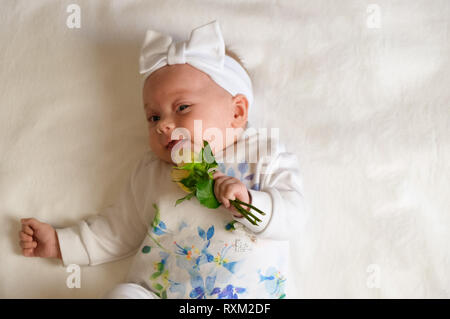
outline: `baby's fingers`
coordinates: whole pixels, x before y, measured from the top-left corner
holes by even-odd
[[[229,185],[235,183],[233,179],[228,177],[225,177],[225,178],[215,185],[215,194],[217,198],[224,206],[224,207],[229,208],[231,204],[230,205],[229,199],[234,199],[234,197],[228,195],[227,190],[229,187]]]
[[[33,236],[34,232],[32,228],[28,225],[26,224],[22,224],[22,231],[27,234],[31,236]]]
[[[20,246],[24,249],[36,248],[37,246],[37,242],[35,241],[21,241],[20,244]]]
[[[25,225],[31,228],[32,229],[38,229],[40,227],[42,223],[37,220],[38,219],[32,218],[22,218],[21,221],[22,225]]]
[[[223,197],[222,198],[221,196],[220,201],[225,208],[229,208],[230,207],[230,203],[229,200]]]
[[[23,249],[22,252],[25,257],[34,257],[34,249],[32,248],[25,248],[27,249]]]
[[[25,242],[32,241],[33,239],[31,235],[29,235],[22,231],[19,231],[20,240]]]
[[[213,173],[213,179],[215,179],[222,176],[228,176],[224,174],[220,171],[218,170],[217,170]]]
[[[214,193],[218,201],[224,204],[224,203],[220,197],[221,197],[221,186],[223,182],[227,180],[227,176],[217,176],[214,181]]]

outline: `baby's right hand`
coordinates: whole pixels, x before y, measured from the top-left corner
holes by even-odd
[[[57,234],[54,228],[50,225],[39,221],[33,218],[24,218],[26,219],[21,219],[22,229],[19,233],[20,241],[20,245],[22,248],[22,252],[24,256],[29,257],[57,258],[62,259]]]

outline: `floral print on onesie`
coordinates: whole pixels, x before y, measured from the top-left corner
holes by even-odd
[[[222,206],[216,209],[209,209],[199,204],[194,198],[175,206],[176,200],[184,195],[182,190],[173,182],[167,189],[160,190],[163,196],[150,207],[154,210],[154,218],[149,226],[146,238],[142,243],[129,274],[129,281],[140,284],[152,291],[161,298],[229,299],[248,298],[284,298],[288,259],[288,242],[260,238],[231,217],[230,212]],[[237,164],[219,163],[219,170],[223,173],[239,179],[250,189],[259,190],[259,180],[252,170],[252,164],[243,162]],[[170,166],[166,177],[170,178]]]

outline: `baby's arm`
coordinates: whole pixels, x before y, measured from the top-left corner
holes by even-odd
[[[20,245],[24,256],[29,257],[61,258],[64,265],[74,264],[83,265],[95,265],[123,258],[134,253],[142,241],[147,229],[147,220],[153,216],[142,216],[141,212],[136,203],[136,189],[151,178],[146,173],[142,173],[144,166],[150,167],[151,157],[144,156],[135,167],[127,184],[122,189],[118,202],[101,213],[81,221],[75,226],[56,229],[50,225],[31,218],[21,219],[22,229],[19,233]]]
[[[249,189],[250,199],[250,204],[256,207],[267,214],[263,216],[252,210],[253,214],[262,220],[258,225],[254,225],[244,218],[235,218],[260,237],[281,240],[287,240],[290,235],[290,231],[300,226],[306,216],[305,204],[303,196],[302,185],[299,170],[299,162],[297,156],[292,153],[286,152],[282,144],[268,164],[266,170],[260,174],[260,190]]]
[[[296,154],[285,152],[283,149],[268,166],[268,171],[261,180],[260,189],[259,191],[251,189],[249,190],[251,197],[251,204],[267,213],[263,218],[263,222],[260,227],[249,224],[248,227],[255,232],[260,232],[260,236],[280,240],[287,240],[291,234],[290,231],[296,229],[306,219],[306,208],[303,195],[302,184],[299,169],[299,162]]]
[[[102,212],[79,222],[72,227],[56,229],[64,265],[72,264],[85,265],[95,265],[120,259],[133,254],[139,246],[143,239],[147,230],[147,223],[136,203],[136,189],[143,185],[137,185],[144,180],[137,177],[142,173],[144,165],[145,157],[135,167],[126,185],[122,189],[118,200],[115,205],[108,207]]]

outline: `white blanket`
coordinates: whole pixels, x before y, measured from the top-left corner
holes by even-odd
[[[311,205],[308,230],[296,237],[293,249],[297,288],[294,297],[385,298],[450,297],[450,165],[450,51],[449,26],[450,1],[377,1],[374,7],[370,1],[174,1],[29,1],[1,0],[0,7],[0,298],[97,298],[125,278],[131,258],[98,266],[81,268],[81,288],[68,288],[66,280],[70,274],[60,261],[23,257],[17,240],[21,217],[32,217],[62,227],[100,211],[113,203],[136,161],[148,148],[146,123],[142,107],[138,66],[139,51],[147,27],[167,32],[179,39],[188,37],[191,29],[216,19],[220,21],[226,43],[244,59],[253,79],[256,103],[250,114],[256,127],[279,127],[281,136],[288,149],[298,155],[304,180],[305,196]],[[66,21],[75,12],[66,9],[73,2],[81,8],[81,28],[68,28]]]

